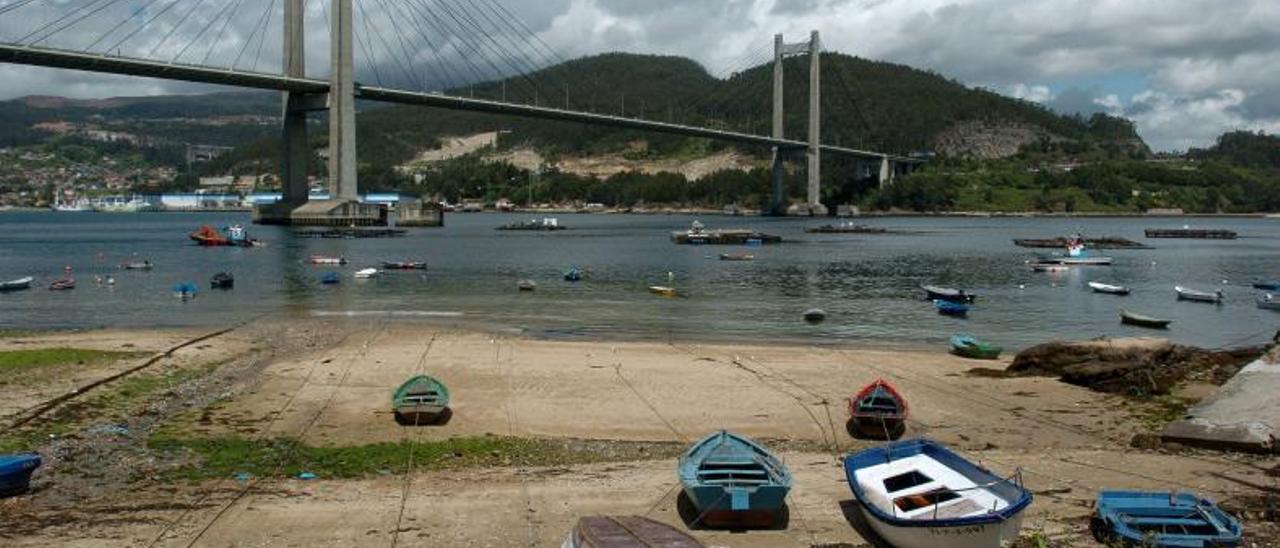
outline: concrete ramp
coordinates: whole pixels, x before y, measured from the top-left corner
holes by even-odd
[[[1280,360],[1275,349],[1244,368],[1219,389],[1218,393],[1190,409],[1187,419],[1170,423],[1162,433],[1162,441],[1217,449],[1269,453],[1280,451],[1276,441],[1280,433]]]

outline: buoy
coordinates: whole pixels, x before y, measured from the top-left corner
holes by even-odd
[[[816,323],[825,320],[826,314],[822,309],[817,308],[813,308],[805,311],[803,314],[805,320],[811,323]]]

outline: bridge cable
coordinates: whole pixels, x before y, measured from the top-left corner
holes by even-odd
[[[709,70],[708,74],[715,80],[716,84],[710,92],[694,99],[685,109],[697,112],[719,96],[732,91],[726,85],[733,75],[738,74],[758,65],[763,61],[763,57],[766,53],[765,49],[769,45],[761,45],[749,50],[743,55],[733,60],[722,69],[714,72]]]
[[[371,43],[367,43],[362,34],[358,32],[353,27],[352,34],[355,39],[360,51],[366,62],[370,67],[379,86],[384,86],[381,74],[376,63],[374,61],[374,53]],[[360,20],[365,29],[365,34],[373,34],[368,25],[368,17],[361,17]],[[353,20],[352,25],[356,26],[355,15],[353,12],[352,16]],[[361,7],[359,12],[363,13],[363,8]],[[356,6],[362,6],[357,1]],[[334,17],[339,17],[339,14],[334,14]]]
[[[844,92],[845,96],[853,107],[856,115],[861,122],[864,131],[857,131],[859,147],[866,146],[865,142],[869,141],[871,146],[878,150],[885,150],[884,143],[877,139],[867,139],[867,135],[870,131],[872,127],[859,104],[854,98],[851,88],[843,76],[844,72],[843,66],[838,63],[831,63],[835,68],[834,72]]]
[[[91,51],[100,43],[105,39],[114,33],[147,9],[160,0],[150,0],[149,2],[135,9],[124,19],[102,34],[85,48],[86,52]]]
[[[228,68],[233,70],[239,64],[240,60],[251,45],[259,32],[259,28],[263,28],[262,32],[265,33],[265,28],[263,23],[274,1],[273,0],[263,12],[258,21],[253,27],[253,31],[244,43]]]
[[[230,14],[224,19],[223,24],[211,44],[210,48],[206,52],[199,65],[207,65],[209,59],[217,47],[230,23],[236,18],[242,5],[244,0],[235,0]]]
[[[513,64],[509,58],[505,58],[500,47],[493,46],[485,47],[488,43],[483,40],[478,40],[480,45],[475,49],[483,49],[487,51],[496,51],[499,63],[505,63],[509,68],[514,69],[515,75],[511,75],[508,71],[500,68],[487,57],[485,58],[493,65],[498,78],[508,81],[523,79],[532,91],[532,98],[535,103],[539,95],[539,89],[536,83],[524,73],[518,66]],[[492,40],[484,31],[473,24],[468,30],[467,24],[446,1],[440,1],[436,3],[455,24],[462,34],[473,34],[469,30],[485,38]]]
[[[417,86],[419,90],[426,92],[426,82],[419,77],[414,62],[415,56],[410,52],[407,41],[404,34],[401,30],[397,18],[391,15],[390,11],[383,2],[383,0],[377,0],[378,4],[383,7],[384,16],[389,20],[394,33],[401,50],[404,55],[409,70],[406,71],[409,76],[412,83]],[[392,0],[391,4],[395,4]]]
[[[551,47],[521,19],[496,0],[480,0],[480,4],[494,14],[498,21],[505,23],[507,28],[513,31],[513,35],[532,38],[527,43],[536,47],[529,48],[544,58],[543,65],[548,67],[567,64],[568,62]],[[603,88],[600,82],[600,76],[594,72],[587,75],[589,92],[593,95]],[[590,108],[590,101],[587,106]]]
[[[514,75],[506,70],[501,70],[504,79],[509,81],[523,79],[533,93],[532,99],[535,105],[542,94],[538,83],[528,75],[526,70],[520,66],[518,62],[514,61],[514,57],[463,11],[459,6],[456,11],[445,1],[440,1],[440,5],[446,12],[461,27],[469,27],[470,34],[475,34],[482,38],[478,43],[487,50],[494,52],[499,62],[504,64],[513,71]],[[467,28],[462,31],[467,32]]]
[[[263,24],[263,30],[260,36],[258,47],[255,56],[254,61],[250,69],[251,72],[256,72],[258,63],[261,56],[262,50],[265,43],[265,39],[274,13],[274,6],[277,0],[272,0],[268,6],[267,15],[264,23]]]
[[[181,2],[181,0],[173,0],[153,15],[146,21],[106,49],[106,51],[119,51],[120,46],[127,42],[137,34],[149,26],[155,21]]]
[[[393,0],[388,4],[396,10],[398,15],[405,20],[407,24],[411,24],[413,28],[427,45],[432,54],[429,58],[433,59],[440,70],[441,77],[448,79],[447,82],[442,82],[439,86],[441,90],[447,89],[449,82],[455,82],[464,83],[465,79],[460,78],[446,70],[446,65],[442,58],[441,51],[437,49],[433,42],[429,37],[429,33],[424,31],[424,26],[411,9],[402,9],[400,3]],[[425,89],[427,78],[424,75],[423,83]]]
[[[220,21],[222,17],[231,6],[236,3],[236,0],[228,0],[228,2],[209,20],[195,37],[170,60],[171,64],[177,62],[188,50],[191,46],[200,41],[207,31]],[[216,42],[209,45],[211,49],[216,46]]]
[[[9,5],[0,6],[0,15],[3,15],[12,11],[19,9],[40,0],[17,0]]]
[[[29,46],[37,44],[78,23],[88,17],[115,3],[118,0],[106,0],[104,4],[95,8],[95,5],[105,0],[93,0],[89,3],[68,12],[48,23],[32,31],[18,40],[17,43],[21,44],[34,36],[40,36],[25,45]],[[44,32],[49,28],[54,27],[79,14],[84,9],[84,14],[68,23],[49,32]]]
[[[152,57],[168,40],[176,31],[184,25],[189,18],[206,0],[196,0],[191,4],[192,8],[185,13],[176,24],[172,26],[159,42],[153,46],[146,56],[148,58]]]
[[[550,78],[553,85],[558,83],[546,70],[548,66],[539,66],[538,61],[530,59],[526,54],[521,54],[519,50],[528,50],[527,44],[522,44],[515,41],[515,36],[508,34],[491,18],[487,12],[480,9],[473,0],[465,0],[462,10],[466,13],[471,14],[471,18],[478,23],[481,18],[486,22],[497,36],[504,37],[508,47],[517,52],[512,55],[513,59],[519,62],[524,66],[531,77],[540,74],[545,78]],[[490,38],[497,44],[496,38]]]
[[[424,37],[433,32],[446,38],[439,51],[443,51],[445,44],[451,45],[457,56],[473,75],[475,79],[469,83],[473,84],[493,80],[483,75],[484,71],[472,61],[470,57],[456,44],[451,33],[442,27],[443,23],[426,7],[424,2],[414,1],[409,4],[408,9],[417,15],[415,19],[418,23],[420,28],[430,27],[430,32],[423,32]]]
[[[372,35],[365,38],[371,45],[375,36],[380,43],[387,54],[391,59],[401,70],[409,80],[409,84],[413,83],[413,74],[400,59],[392,47],[385,40],[382,33],[373,33],[368,30],[372,17],[365,11],[363,2],[355,2],[363,20],[366,32]],[[408,63],[412,64],[411,58]]]
[[[495,82],[500,82],[505,79],[503,71],[499,68],[471,42],[459,36],[463,33],[453,31],[443,17],[432,11],[425,1],[421,0],[416,0],[415,3],[422,7],[423,11],[434,21],[438,29],[444,29],[442,33],[450,36],[456,42],[466,46],[477,59],[488,65],[492,76],[488,78],[482,78],[481,81],[487,80]],[[470,63],[470,59],[459,49],[463,59]]]

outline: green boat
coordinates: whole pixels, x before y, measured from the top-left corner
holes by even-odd
[[[952,353],[964,357],[975,359],[997,359],[1002,351],[1002,347],[983,342],[971,335],[965,334],[956,334],[951,337],[950,341]]]
[[[419,375],[411,378],[401,385],[394,394],[392,404],[396,420],[401,424],[414,425],[433,424],[447,416],[450,397],[448,390],[439,380],[427,375]]]

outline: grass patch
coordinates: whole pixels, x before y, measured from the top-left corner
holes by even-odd
[[[673,458],[682,450],[677,444],[572,440],[551,440],[493,436],[456,438],[442,441],[400,442],[341,447],[310,446],[293,439],[281,438],[260,441],[234,437],[210,438],[154,437],[148,442],[151,448],[172,455],[185,454],[192,462],[173,471],[174,477],[193,481],[227,477],[243,472],[259,477],[292,477],[302,472],[311,472],[322,478],[353,478],[390,473],[405,473],[412,452],[416,470],[435,470],[482,467],[563,465]]]
[[[1162,395],[1139,399],[1131,398],[1127,400],[1128,411],[1150,431],[1158,431],[1171,422],[1185,418],[1188,409],[1200,401],[1197,399],[1171,395]]]
[[[148,353],[119,351],[109,351],[59,347],[61,348],[29,349],[0,351],[0,374],[20,373],[38,368],[61,365],[73,365],[98,364],[148,355]]]

